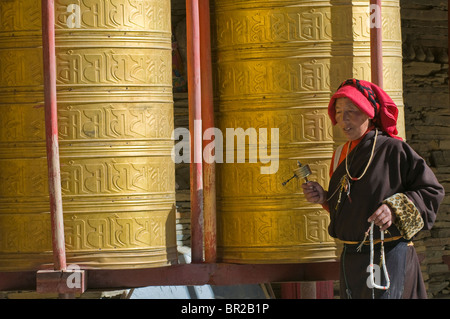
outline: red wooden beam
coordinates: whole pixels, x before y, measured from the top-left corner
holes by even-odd
[[[0,272],[0,291],[10,291],[31,290],[36,290],[36,283],[37,271],[27,271],[25,272]]]
[[[143,269],[117,270],[88,270],[87,278],[88,288],[125,288],[167,285],[203,285],[207,284],[220,286],[225,285],[252,284],[273,282],[321,280],[334,280],[339,278],[339,264],[336,262],[324,263],[292,264],[252,264],[248,265],[216,263],[183,264],[157,268]]]
[[[203,285],[207,284],[220,286],[229,285],[277,282],[322,281],[339,280],[339,262],[322,262],[320,263],[285,264],[254,264],[244,265],[236,264],[214,263],[179,264],[166,267],[139,269],[105,270],[85,270],[86,282],[86,289],[94,289],[133,288],[151,286]],[[36,272],[2,272],[0,276],[0,291],[17,290],[36,290]]]

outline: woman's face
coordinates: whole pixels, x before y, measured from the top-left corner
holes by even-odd
[[[355,105],[354,105],[350,99],[346,97],[336,99],[336,105],[335,103],[337,125],[342,129],[346,137],[351,141],[359,139],[368,129],[370,124],[370,120],[368,116],[364,113]]]

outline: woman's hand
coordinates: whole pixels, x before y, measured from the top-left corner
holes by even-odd
[[[380,231],[383,231],[390,227],[393,223],[395,219],[395,215],[392,212],[389,206],[385,204],[383,204],[369,217],[368,222],[370,223],[374,220],[374,224],[380,227]]]
[[[320,204],[324,204],[326,201],[327,193],[318,182],[310,181],[302,184],[303,191],[307,201],[311,203]]]

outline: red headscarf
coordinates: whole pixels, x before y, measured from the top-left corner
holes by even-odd
[[[342,83],[341,85],[331,98],[328,107],[328,114],[334,126],[337,123],[335,117],[335,102],[337,98],[346,97],[350,99],[358,108],[372,119],[375,125],[392,137],[401,140],[401,137],[397,136],[398,132],[396,127],[398,115],[398,109],[393,101],[385,91],[376,85],[368,81],[353,79],[349,79]]]

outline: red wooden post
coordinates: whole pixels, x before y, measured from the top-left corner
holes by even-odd
[[[65,245],[61,184],[59,150],[58,135],[57,108],[56,81],[55,31],[54,24],[54,0],[41,0],[42,20],[42,27],[44,90],[46,139],[50,208],[52,235],[52,243],[54,266],[54,270],[41,270],[36,273],[36,291],[40,293],[51,292],[58,292],[60,298],[71,298],[75,292],[83,292],[85,288],[85,279],[83,270],[71,271],[67,271]],[[79,284],[73,287],[68,285],[68,281],[72,276],[78,276]]]
[[[334,298],[334,294],[333,281],[320,281],[316,282],[316,295],[317,299],[332,299]]]
[[[300,284],[298,283],[281,283],[281,298],[284,299],[300,299]]]
[[[55,35],[54,22],[54,0],[42,0],[42,33],[43,49],[44,73],[45,120],[47,151],[48,177],[52,231],[52,236],[54,263],[55,270],[62,270],[66,269],[66,263],[63,216],[61,186],[58,135],[57,112],[56,87]]]
[[[383,86],[383,76],[382,53],[382,31],[381,8],[381,0],[370,0],[370,40],[371,62],[371,81],[376,84],[382,88]]]
[[[209,0],[201,0],[199,4],[200,30],[200,45],[201,67],[201,85],[203,133],[206,129],[214,128],[214,118],[213,95],[212,74],[210,32],[210,11]],[[215,177],[215,163],[209,158],[203,158],[203,183],[204,189],[203,193],[204,215],[204,232],[205,262],[213,263],[216,262],[216,200]],[[204,140],[204,147],[208,144],[214,145],[214,141]],[[208,157],[211,154],[203,154]]]
[[[281,285],[281,297],[284,299],[333,299],[334,295],[333,286],[333,281],[305,281],[307,282],[283,283]]]
[[[190,195],[191,203],[191,257],[193,263],[198,263],[203,261],[203,188],[202,147],[201,100],[200,49],[199,10],[199,5],[198,0],[186,0],[186,20],[187,42],[187,62],[188,84],[189,124],[189,129],[191,138],[190,145]]]

